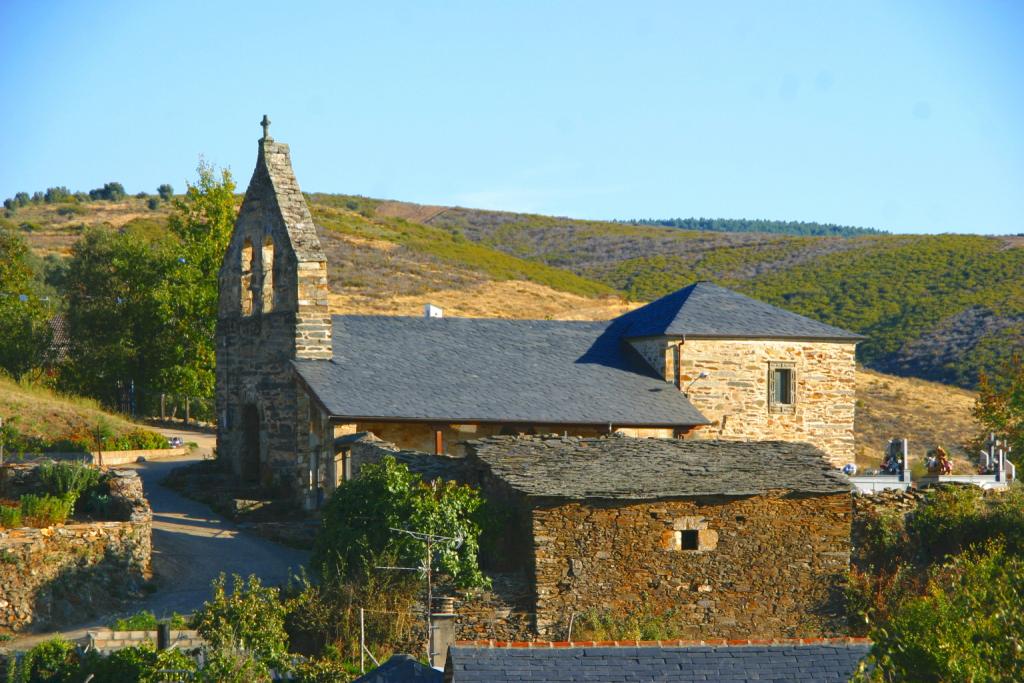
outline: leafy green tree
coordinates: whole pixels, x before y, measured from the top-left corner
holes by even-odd
[[[185,196],[174,201],[174,211],[168,222],[170,233],[176,240],[168,245],[164,255],[168,268],[164,279],[155,293],[166,339],[170,342],[168,362],[161,367],[161,385],[176,393],[199,397],[212,397],[215,383],[215,330],[218,308],[218,271],[232,231],[236,214],[234,194],[235,186],[229,171],[223,169],[218,176],[211,165],[199,163],[197,184],[189,184]]]
[[[44,195],[44,201],[47,203],[55,203],[67,201],[71,199],[72,195],[68,188],[63,186],[56,187],[51,187],[47,189]]]
[[[20,378],[33,370],[41,367],[47,358],[52,337],[52,331],[48,323],[49,313],[37,293],[27,245],[16,233],[0,225],[0,331],[0,369],[15,378]]]
[[[480,520],[483,501],[476,490],[464,485],[436,480],[429,484],[388,455],[380,463],[361,466],[359,477],[345,483],[332,495],[322,511],[322,528],[316,540],[312,565],[324,576],[335,574],[358,580],[380,564],[398,564],[402,566],[421,566],[425,550],[423,542],[392,529],[403,529],[461,539],[461,544],[442,543],[435,546],[434,568],[448,575],[459,586],[483,586],[487,582],[478,565],[479,538],[482,530]]]
[[[259,578],[253,575],[244,580],[238,575],[232,576],[232,589],[228,591],[225,577],[222,573],[212,584],[213,596],[193,617],[193,624],[215,653],[249,653],[265,666],[282,668],[287,665],[287,652],[288,638],[284,628],[285,610],[277,588],[263,586]]]
[[[17,192],[14,198],[18,206],[26,206],[30,201],[30,195],[26,192]]]
[[[974,407],[974,415],[986,432],[992,432],[1010,442],[1016,462],[1024,466],[1021,456],[1024,451],[1024,356],[1017,354],[1005,366],[1005,370],[1001,378],[995,380],[986,374],[982,375],[979,390],[979,394]]]
[[[165,183],[158,186],[157,191],[160,198],[165,201],[170,201],[173,197],[173,187],[169,184]]]
[[[122,388],[132,385],[140,392],[158,393],[160,372],[167,362],[167,333],[155,296],[164,279],[167,263],[151,245],[131,232],[120,234],[91,229],[72,247],[72,254],[61,277],[68,306],[66,317],[69,335],[68,362],[61,372],[60,381],[64,388],[96,398],[109,406],[117,407]]]

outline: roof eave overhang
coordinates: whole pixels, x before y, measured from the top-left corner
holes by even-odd
[[[615,427],[675,429],[688,428],[713,424],[709,420],[686,422],[621,422],[613,420],[594,421],[590,420],[575,421],[555,420],[548,418],[521,419],[517,418],[507,418],[437,417],[379,416],[364,416],[337,414],[325,409],[332,422],[384,422],[474,424],[532,424],[573,425],[603,427],[611,425]],[[318,399],[318,404],[323,405]]]
[[[857,335],[852,335],[845,337],[832,337],[765,335],[716,335],[664,332],[657,334],[650,334],[626,336],[622,339],[631,340],[636,340],[670,338],[686,340],[754,341],[796,341],[820,343],[851,343],[855,344],[867,340],[867,336]]]

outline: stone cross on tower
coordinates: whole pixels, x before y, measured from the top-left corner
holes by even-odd
[[[271,121],[265,113],[261,122],[261,126],[263,127],[263,140],[273,140],[269,134],[269,128]]]

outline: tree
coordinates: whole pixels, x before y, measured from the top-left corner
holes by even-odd
[[[0,225],[0,331],[0,369],[17,379],[45,364],[52,337],[48,312],[45,305],[38,296],[27,245],[16,233]]]
[[[284,627],[286,610],[279,598],[278,588],[264,587],[258,577],[251,575],[245,581],[238,575],[233,575],[231,592],[227,591],[225,575],[221,574],[212,584],[213,597],[193,616],[193,624],[206,641],[213,652],[226,654],[244,651],[251,653],[257,661],[266,666],[282,668],[287,665],[287,651],[288,637]]]
[[[1017,462],[1024,465],[1021,458],[1024,453],[1024,356],[1016,353],[1007,364],[1002,377],[997,380],[986,374],[982,374],[979,389],[979,394],[974,407],[974,416],[983,427],[986,433],[993,432],[999,437],[1006,438],[1012,447]]]
[[[165,201],[170,201],[173,197],[173,187],[169,184],[164,184],[158,185],[157,192],[160,198]]]
[[[363,465],[358,478],[344,483],[331,497],[322,510],[322,528],[317,537],[313,557],[313,567],[324,576],[338,575],[357,581],[380,565],[421,566],[424,555],[424,544],[408,535],[392,530],[397,528],[461,539],[461,544],[438,544],[435,567],[461,586],[480,586],[488,583],[478,566],[479,539],[482,529],[480,520],[483,502],[476,490],[453,482],[436,480],[429,484],[388,455],[380,463]]]
[[[163,366],[160,383],[172,392],[198,397],[213,397],[215,382],[215,331],[218,309],[218,272],[233,229],[236,213],[234,193],[235,185],[228,169],[221,170],[219,178],[213,167],[205,163],[199,163],[197,184],[188,184],[185,196],[174,201],[174,211],[168,221],[170,233],[177,240],[167,245],[164,256],[169,266],[166,277],[156,294],[166,336],[170,343],[170,362]]]
[[[44,201],[47,203],[53,203],[64,202],[70,200],[72,196],[67,187],[61,186],[56,187],[51,187],[46,190],[44,197]]]
[[[156,248],[131,231],[120,234],[90,229],[72,248],[72,254],[61,277],[68,306],[66,318],[69,335],[68,361],[61,374],[60,381],[64,388],[96,398],[111,407],[118,407],[122,388],[134,385],[137,391],[159,394],[159,375],[167,360],[167,335],[155,296],[164,279],[168,266]]]

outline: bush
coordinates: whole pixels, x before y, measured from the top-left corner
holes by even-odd
[[[947,486],[929,490],[925,499],[908,521],[908,530],[916,539],[926,559],[938,560],[952,553],[958,552],[971,543],[979,540],[979,532],[985,531],[980,523],[983,511],[982,504],[982,489],[972,486]]]
[[[422,645],[422,620],[416,616],[416,603],[420,592],[414,582],[386,573],[370,573],[360,582],[345,581],[334,575],[319,583],[310,582],[304,573],[288,589],[286,626],[295,650],[308,655],[330,654],[328,658],[341,658],[354,661],[359,659],[360,608],[366,609],[364,625],[366,646],[382,661],[396,650],[417,651]]]
[[[958,557],[934,573],[926,595],[906,602],[888,621],[872,631],[872,655],[876,663],[878,680],[951,681],[971,681],[1024,680],[1024,613],[1019,608],[1024,602],[1024,559],[1008,555],[998,545],[990,545],[980,553],[969,553]]]
[[[260,579],[252,574],[246,581],[237,575],[233,575],[231,592],[227,592],[225,575],[221,574],[212,584],[213,596],[193,617],[193,625],[214,651],[231,652],[242,650],[250,652],[260,661],[269,666],[280,668],[286,665],[288,637],[284,629],[285,609],[279,598],[279,589],[262,586]]]
[[[124,619],[118,619],[112,627],[112,630],[119,631],[148,630],[156,630],[159,622],[155,615],[151,612],[144,610]],[[187,628],[187,621],[184,616],[174,612],[168,621],[172,629],[182,629]]]
[[[58,497],[45,495],[39,496],[32,494],[24,494],[20,499],[22,518],[27,525],[38,528],[45,528],[57,524],[64,523],[72,511],[75,501],[68,497]]]
[[[621,640],[659,640],[677,637],[684,628],[678,621],[672,609],[656,614],[647,605],[643,605],[639,610],[620,613],[604,610],[590,609],[582,614],[575,620],[572,635],[573,640],[591,640],[598,641]]]
[[[0,505],[0,528],[18,528],[22,526],[22,516],[20,507],[16,507],[5,505]]]
[[[122,683],[163,683],[170,679],[162,672],[170,670],[188,672],[189,677],[198,670],[196,661],[184,652],[173,648],[158,652],[151,643],[145,643],[140,645],[124,648],[105,656],[93,651],[83,657],[76,677],[68,680],[73,681],[85,680],[90,674],[94,676],[95,683],[113,682]]]
[[[38,475],[47,493],[52,496],[71,499],[73,504],[84,493],[98,486],[103,475],[100,470],[80,463],[64,462],[41,464],[38,469]]]
[[[59,683],[72,680],[78,669],[78,661],[73,645],[61,637],[57,637],[34,646],[17,664],[8,663],[8,683]]]
[[[173,196],[173,187],[169,184],[164,183],[157,187],[157,192],[160,198],[165,201],[169,201]]]
[[[151,210],[155,210],[159,208],[160,204],[160,200],[155,197],[149,197],[147,201],[147,208]]]
[[[476,489],[453,482],[435,481],[429,484],[388,455],[380,463],[363,465],[359,478],[343,483],[323,508],[321,530],[317,537],[312,560],[314,569],[325,576],[336,574],[349,579],[360,580],[377,565],[418,566],[423,560],[425,548],[423,542],[391,529],[401,528],[462,539],[460,544],[436,543],[435,568],[461,587],[482,586],[488,584],[478,565],[479,540],[482,530],[483,502]]]

